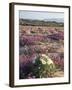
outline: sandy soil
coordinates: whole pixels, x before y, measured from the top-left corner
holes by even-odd
[[[64,76],[64,72],[62,71],[58,71],[54,73],[54,76],[57,77],[63,77]]]

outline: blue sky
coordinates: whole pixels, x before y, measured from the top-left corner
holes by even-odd
[[[64,19],[64,13],[62,12],[50,12],[38,11],[26,11],[20,10],[19,13],[19,18],[28,19],[34,19],[32,20],[36,19],[35,20],[37,19],[42,20],[46,19],[44,20],[49,19],[51,19],[54,18],[52,19],[57,18],[61,19],[59,18]]]

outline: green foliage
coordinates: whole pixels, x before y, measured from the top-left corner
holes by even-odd
[[[34,67],[35,66],[33,69],[33,73],[36,77],[37,78],[43,78],[52,77],[55,71],[55,65],[53,64],[48,65],[46,62],[46,64],[42,64],[41,60],[40,62],[40,57],[38,57],[35,61]]]

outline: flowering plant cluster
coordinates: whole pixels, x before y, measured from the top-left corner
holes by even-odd
[[[54,73],[56,70],[55,66],[53,62],[47,55],[43,54],[40,54],[42,55],[38,55],[37,57],[33,57],[35,58],[32,57],[31,59],[32,61],[31,62],[29,58],[29,60],[25,60],[26,62],[25,61],[23,65],[23,63],[22,61],[23,66],[22,64],[22,68],[21,66],[20,69],[21,78],[42,78],[53,77]],[[32,60],[32,59],[32,58],[34,59]]]

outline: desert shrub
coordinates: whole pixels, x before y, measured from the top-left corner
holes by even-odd
[[[29,31],[32,33],[37,33],[34,31]]]
[[[53,75],[55,71],[55,66],[52,60],[47,56],[43,54],[41,55],[43,56],[38,55],[35,60],[34,58],[32,61],[26,60],[26,65],[25,62],[22,66],[21,68],[20,66],[20,78],[42,78],[53,77]]]

